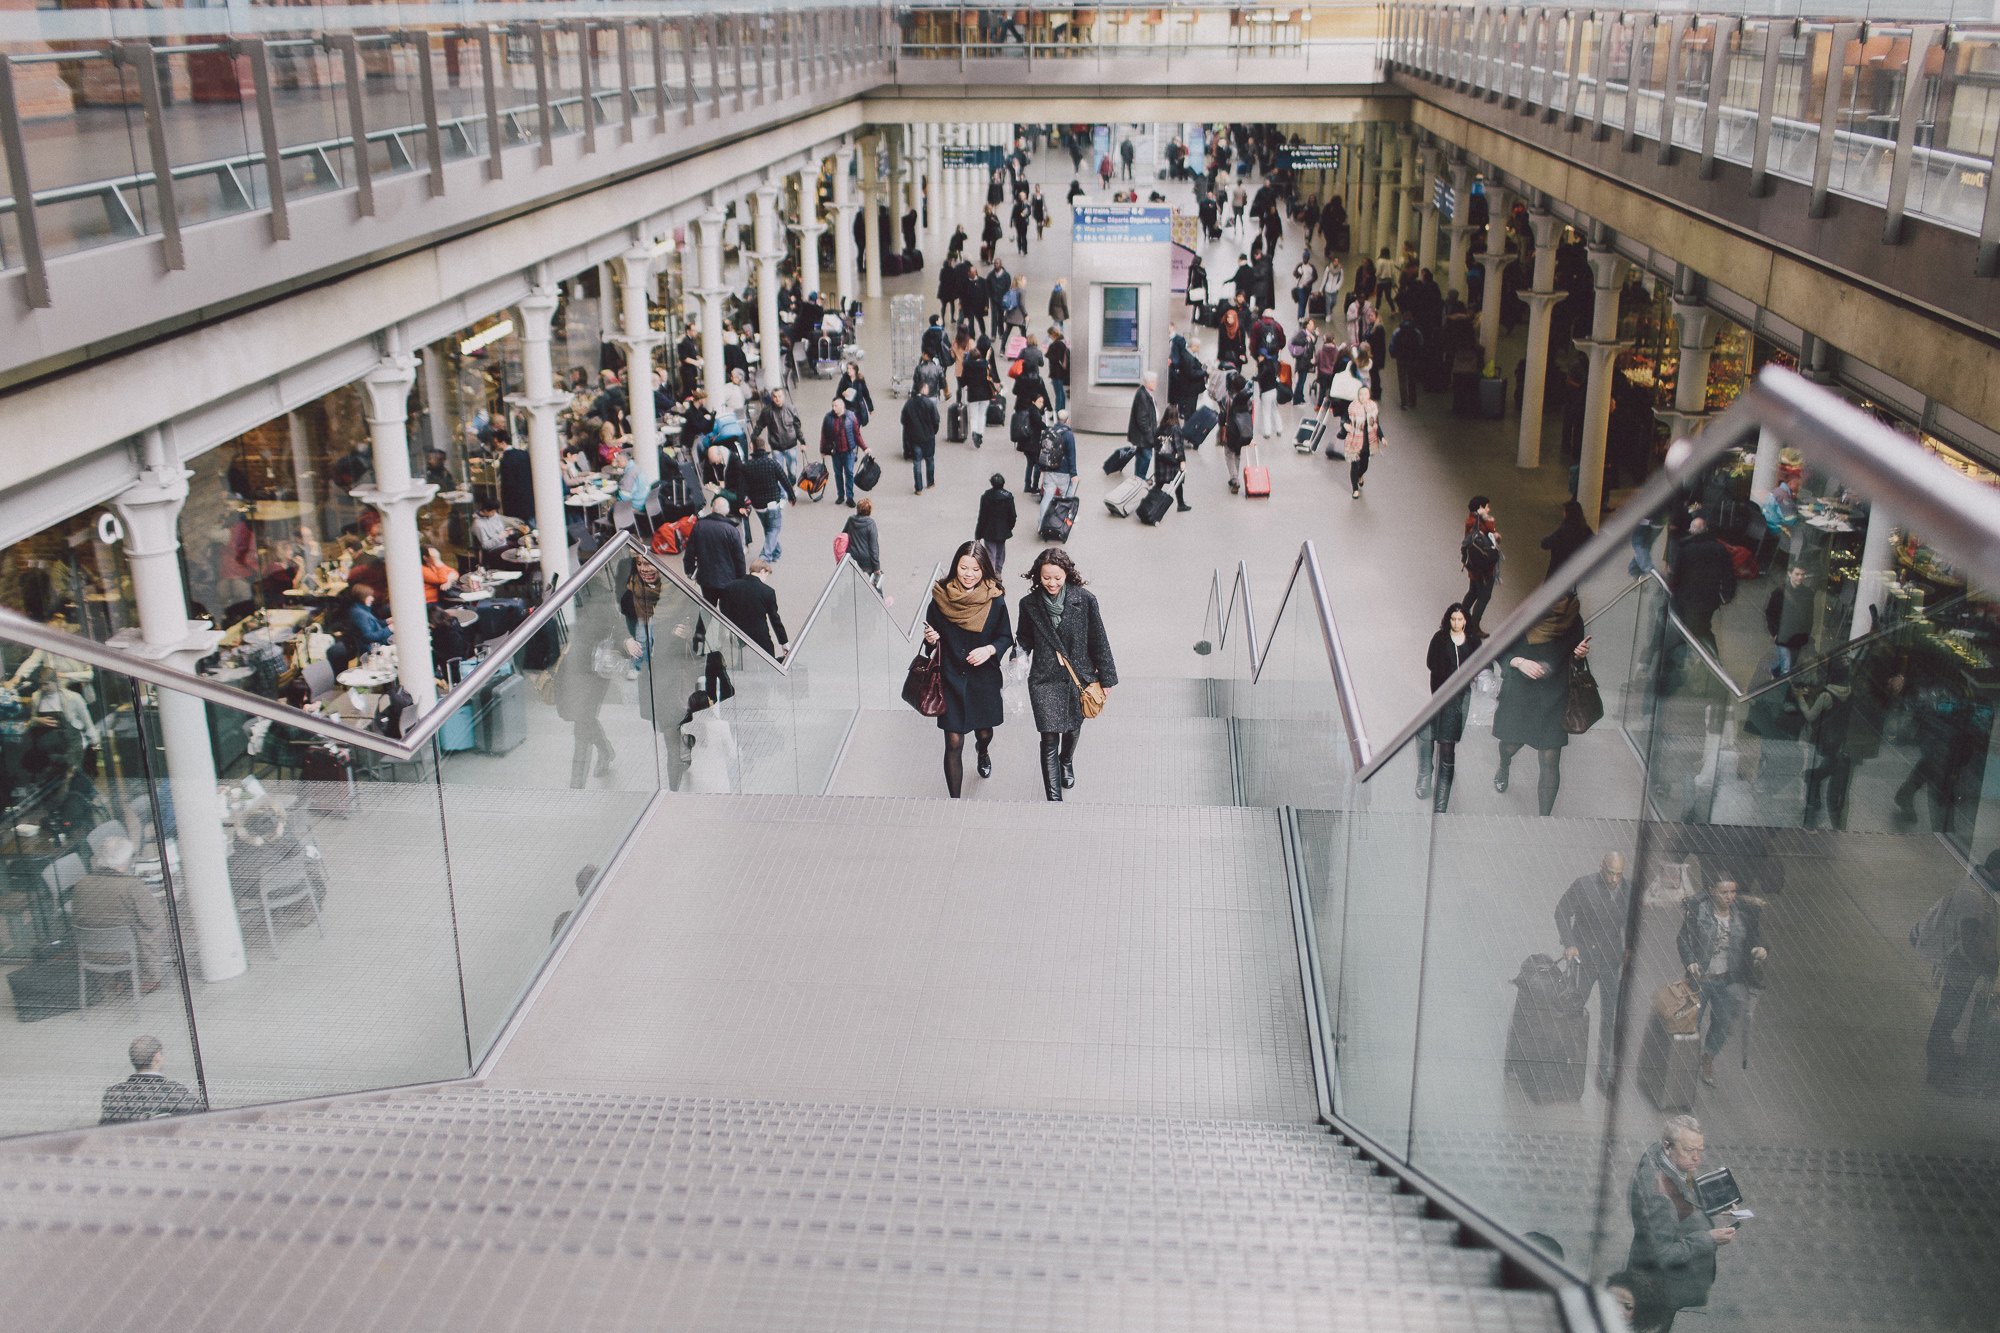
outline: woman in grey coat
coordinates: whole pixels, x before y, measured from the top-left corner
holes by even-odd
[[[1080,689],[1094,682],[1108,690],[1117,684],[1116,669],[1097,602],[1064,549],[1052,547],[1041,551],[1025,575],[1032,589],[1020,602],[1016,631],[1016,645],[1032,654],[1027,686],[1038,732],[1046,799],[1061,802],[1063,790],[1074,785],[1073,759],[1083,721]]]

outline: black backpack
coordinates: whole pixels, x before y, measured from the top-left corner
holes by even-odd
[[[1012,416],[1009,428],[1010,439],[1017,445],[1030,443],[1033,433],[1033,419],[1030,410],[1024,407],[1016,409]]]

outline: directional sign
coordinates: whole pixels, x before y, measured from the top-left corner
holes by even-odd
[[[1281,149],[1281,162],[1294,170],[1335,170],[1339,169],[1340,145],[1336,143],[1322,144],[1294,144]]]
[[[1076,208],[1073,232],[1074,242],[1164,243],[1172,240],[1173,210],[1165,205],[1085,205]]]

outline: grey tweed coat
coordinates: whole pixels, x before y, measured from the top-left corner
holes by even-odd
[[[1059,642],[1051,642],[1046,631],[1049,625],[1039,587],[1020,599],[1015,642],[1032,656],[1028,679],[1028,692],[1037,730],[1048,734],[1076,731],[1083,723],[1079,691],[1056,651],[1066,656],[1079,681],[1086,685],[1094,681],[1108,688],[1117,685],[1117,673],[1096,597],[1086,589],[1072,585],[1065,588],[1064,612],[1057,634]]]

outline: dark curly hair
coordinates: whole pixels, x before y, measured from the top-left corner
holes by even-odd
[[[1085,587],[1085,581],[1067,552],[1059,547],[1050,547],[1045,549],[1036,557],[1022,577],[1038,587],[1040,571],[1044,566],[1053,564],[1064,570],[1068,586]]]

